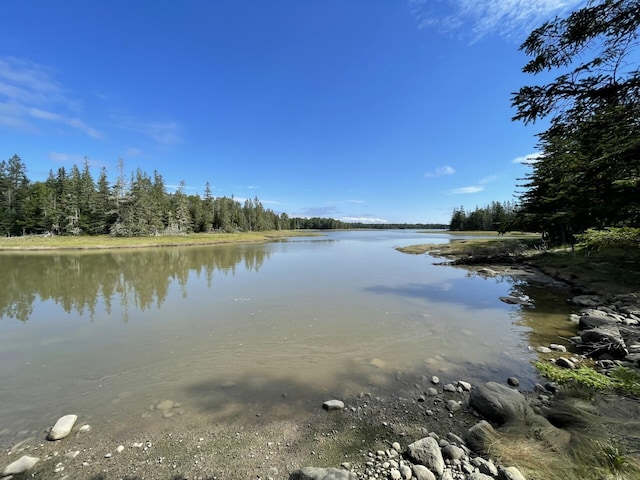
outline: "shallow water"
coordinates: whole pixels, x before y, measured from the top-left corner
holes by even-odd
[[[148,415],[148,406],[168,398],[186,406],[176,412],[198,419],[215,418],[220,421],[286,404],[291,411],[308,409],[331,396],[342,396],[370,390],[390,388],[400,376],[438,375],[445,380],[503,381],[510,375],[519,376],[525,387],[532,386],[536,375],[530,363],[537,358],[529,347],[556,342],[572,334],[565,293],[503,277],[486,279],[460,268],[437,266],[433,257],[401,254],[394,247],[422,243],[448,242],[451,236],[436,232],[427,234],[408,231],[355,231],[263,244],[62,253],[0,253],[0,364],[0,445],[8,445],[25,436],[37,434],[65,413],[76,413],[85,421],[118,428]],[[533,307],[506,305],[498,297],[515,293],[529,295],[534,301]]]

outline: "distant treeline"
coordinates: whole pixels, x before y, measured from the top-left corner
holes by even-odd
[[[343,222],[329,218],[291,218],[285,213],[277,213],[265,208],[257,197],[240,202],[233,197],[213,197],[208,181],[202,194],[186,195],[183,181],[174,193],[168,193],[162,175],[155,170],[151,176],[139,169],[135,173],[125,174],[123,162],[119,162],[116,183],[109,183],[106,168],[101,168],[97,181],[92,176],[87,158],[81,168],[74,164],[70,169],[62,167],[50,172],[46,181],[31,181],[27,175],[27,167],[17,154],[7,161],[0,161],[0,235],[7,236],[36,234],[75,235],[86,234],[90,235],[107,234],[114,236],[136,236],[223,231],[228,232],[294,229],[400,228],[444,228],[446,225],[373,225]]]
[[[477,206],[473,211],[466,211],[464,207],[454,208],[450,222],[449,229],[453,231],[501,231],[515,218],[516,212],[516,208],[514,204],[509,202],[494,202],[482,208]]]

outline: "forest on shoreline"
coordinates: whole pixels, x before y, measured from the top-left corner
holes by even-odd
[[[50,172],[46,181],[33,181],[29,179],[25,162],[16,154],[9,159],[0,161],[0,236],[48,235],[110,235],[114,237],[124,237],[158,235],[178,235],[213,232],[260,232],[274,230],[374,228],[380,229],[401,228],[428,229],[449,227],[444,224],[373,224],[345,222],[331,218],[317,217],[307,218],[291,217],[286,213],[277,213],[265,207],[257,197],[240,201],[231,196],[213,197],[209,181],[205,186],[204,194],[187,195],[183,181],[174,192],[169,193],[162,175],[155,170],[152,176],[138,168],[135,173],[125,174],[123,162],[119,161],[117,178],[113,184],[109,181],[106,168],[101,168],[97,181],[93,177],[88,158],[81,168],[74,164],[70,169],[62,167]]]

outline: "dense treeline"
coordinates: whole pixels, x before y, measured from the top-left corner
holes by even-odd
[[[589,2],[565,18],[556,18],[532,32],[521,48],[531,59],[522,70],[533,75],[554,70],[559,75],[547,85],[523,86],[514,96],[512,102],[517,111],[514,119],[528,123],[552,115],[550,127],[539,135],[541,155],[532,162],[532,171],[525,179],[518,214],[510,228],[545,232],[553,243],[572,242],[576,235],[591,228],[600,230],[610,227],[640,227],[640,71],[637,58],[640,21],[640,3],[636,0],[602,0]]]
[[[15,155],[7,161],[0,161],[0,233],[5,236],[32,234],[78,235],[83,234],[109,234],[115,236],[134,236],[219,231],[260,231],[290,228],[291,221],[285,213],[279,215],[264,207],[258,199],[248,199],[241,203],[232,197],[213,197],[208,182],[203,195],[186,195],[183,182],[174,193],[168,193],[162,176],[155,170],[152,177],[139,169],[129,176],[125,176],[122,161],[119,165],[119,173],[114,184],[109,183],[105,167],[101,170],[96,182],[92,176],[87,158],[81,170],[76,164],[68,170],[61,166],[56,172],[51,171],[45,181],[29,181],[26,166],[19,156]]]
[[[232,197],[213,197],[209,183],[206,183],[203,195],[186,195],[183,182],[174,193],[168,193],[162,175],[155,170],[151,176],[139,169],[129,175],[125,175],[123,162],[119,161],[117,178],[113,184],[108,179],[106,168],[101,169],[96,181],[92,176],[87,158],[81,168],[74,164],[69,170],[63,167],[51,172],[45,181],[31,181],[27,175],[27,167],[17,154],[7,160],[0,161],[0,235],[7,236],[38,234],[65,235],[85,235],[140,236],[166,234],[182,234],[219,231],[229,232],[292,229],[411,228],[446,228],[444,224],[382,224],[376,225],[345,222],[331,218],[291,218],[285,213],[278,214],[264,207],[258,198],[248,199],[241,203]]]
[[[473,211],[465,211],[464,207],[454,208],[449,226],[449,230],[456,231],[503,231],[505,226],[514,220],[516,212],[515,205],[509,202],[494,202],[482,208],[476,206]]]

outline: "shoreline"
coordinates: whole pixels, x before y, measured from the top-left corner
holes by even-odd
[[[284,240],[292,237],[315,236],[322,235],[316,231],[305,231],[284,230],[278,231],[231,233],[194,234],[179,236],[131,237],[88,236],[72,237],[53,236],[45,237],[7,237],[0,239],[0,252],[27,252],[84,251],[123,249],[203,246],[246,243],[262,243],[271,241]]]

